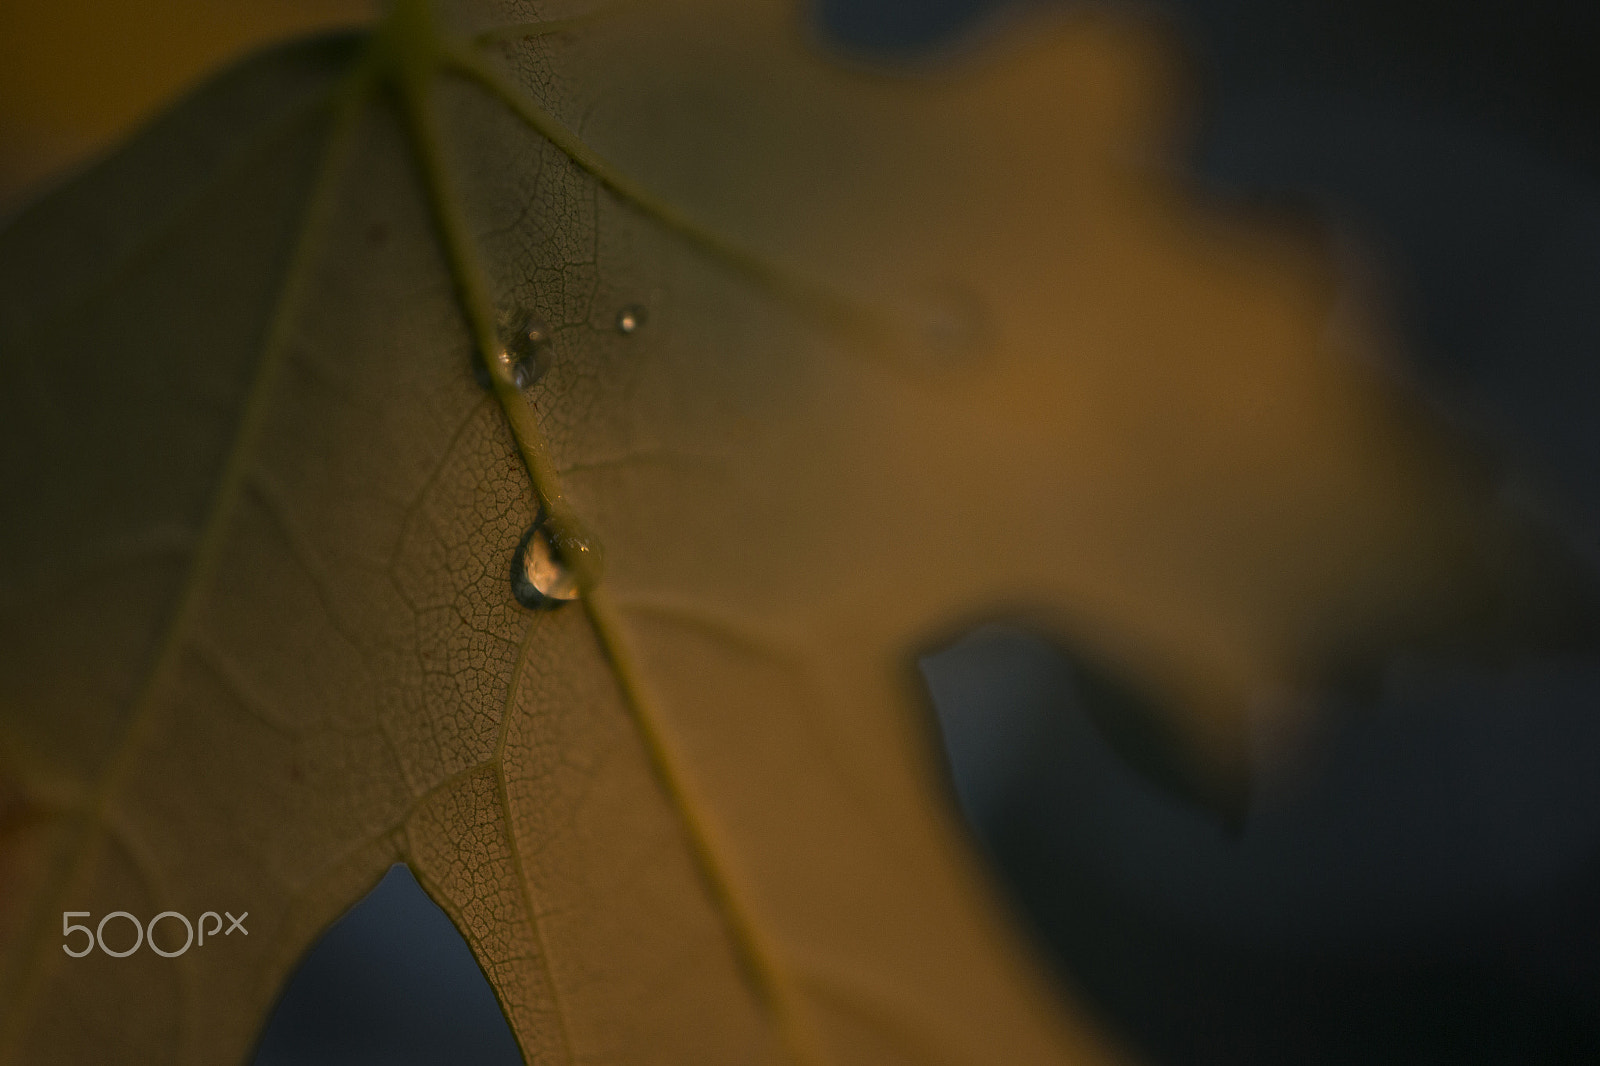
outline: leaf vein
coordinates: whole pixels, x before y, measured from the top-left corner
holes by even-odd
[[[129,711],[121,739],[81,815],[65,863],[41,894],[47,902],[38,913],[49,914],[86,873],[95,840],[104,827],[105,814],[153,727],[159,699],[176,667],[183,642],[197,617],[220,560],[220,548],[239,497],[246,468],[265,420],[270,398],[282,361],[289,319],[296,310],[305,287],[304,274],[324,232],[338,178],[342,175],[355,119],[366,104],[370,85],[365,70],[359,67],[327,93],[327,101],[337,105],[319,164],[263,343],[263,353],[245,403],[244,411],[197,546],[196,556],[144,684]],[[43,962],[49,927],[35,926],[21,955],[23,969],[20,986],[0,1026],[0,1063],[13,1063],[46,972]]]
[[[480,54],[447,42],[440,47],[443,60],[450,68],[478,83],[481,87],[618,198],[738,272],[754,280],[781,297],[805,307],[830,325],[871,341],[870,351],[897,333],[882,315],[814,282],[802,279],[767,259],[710,230],[632,180],[600,156],[579,137],[490,66]]]

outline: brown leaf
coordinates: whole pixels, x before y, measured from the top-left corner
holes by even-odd
[[[911,662],[917,651],[985,613],[1021,612],[1188,713],[1180,728],[1225,764],[1245,706],[1292,692],[1332,659],[1478,612],[1507,539],[1479,483],[1385,385],[1357,323],[1331,328],[1335,279],[1304,244],[1203,214],[1176,193],[1162,166],[1177,69],[1149,26],[1099,12],[1036,20],[949,70],[901,77],[853,71],[823,57],[778,0],[684,0],[537,21],[522,4],[397,1],[375,34],[289,47],[228,74],[13,226],[0,249],[5,525],[0,570],[0,763],[28,829],[1,837],[0,1062],[230,1062],[245,1056],[277,989],[310,940],[397,860],[407,861],[472,943],[531,1062],[1092,1063],[1115,1057],[1093,1023],[1044,977],[955,825]],[[249,912],[249,936],[216,937],[176,958],[62,954],[56,921],[80,912]],[[513,595],[513,557],[537,519],[583,594],[575,604],[527,607]],[[513,361],[549,370],[521,388]]]

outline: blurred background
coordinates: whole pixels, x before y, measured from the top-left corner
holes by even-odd
[[[1064,649],[997,619],[921,660],[951,766],[952,798],[1059,978],[1150,1063],[1600,1063],[1600,646],[1495,663],[1397,658],[1368,690],[1327,694],[1291,768],[1266,755],[1279,745],[1263,726],[1251,779],[1228,797],[1189,786],[1180,752],[1149,725],[1160,717]],[[1492,461],[1508,498],[1559,529],[1579,558],[1600,577],[1600,111],[1600,5],[1566,0],[1170,0],[1140,6],[1179,36],[1192,62],[1200,106],[1173,165],[1205,202],[1300,219],[1325,229],[1407,342],[1395,371]],[[60,0],[50,5],[0,0],[0,218],[111,144],[197,78],[254,44],[370,16],[365,0]],[[262,1038],[257,1064],[518,1062],[490,990],[449,921],[399,867],[312,950]],[[819,0],[813,26],[826,47],[909,77],[978,47],[1019,9],[995,0]]]
[[[0,218],[7,216],[30,197],[117,142],[200,79],[250,49],[275,40],[369,20],[377,7],[375,0],[155,0],[138,4],[104,0],[53,0],[49,3],[0,0]]]

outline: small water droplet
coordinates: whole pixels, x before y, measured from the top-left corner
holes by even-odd
[[[598,579],[602,562],[598,541],[571,521],[557,521],[542,514],[523,536],[512,562],[511,581],[514,597],[524,606],[532,608],[552,608],[578,598],[584,588],[592,586]]]
[[[633,304],[624,307],[618,313],[616,319],[616,328],[618,332],[627,335],[632,334],[644,325],[647,319],[647,310],[643,305]]]
[[[535,316],[525,312],[513,312],[502,316],[500,323],[501,347],[497,355],[501,370],[517,389],[528,389],[547,373],[553,360],[552,334],[548,326]],[[488,387],[485,373],[478,376],[480,383]]]

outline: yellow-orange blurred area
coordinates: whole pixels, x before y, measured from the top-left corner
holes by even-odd
[[[112,145],[199,80],[253,48],[271,41],[371,20],[376,0],[154,0],[145,4],[123,0],[0,0],[0,213],[7,212],[63,172]]]

